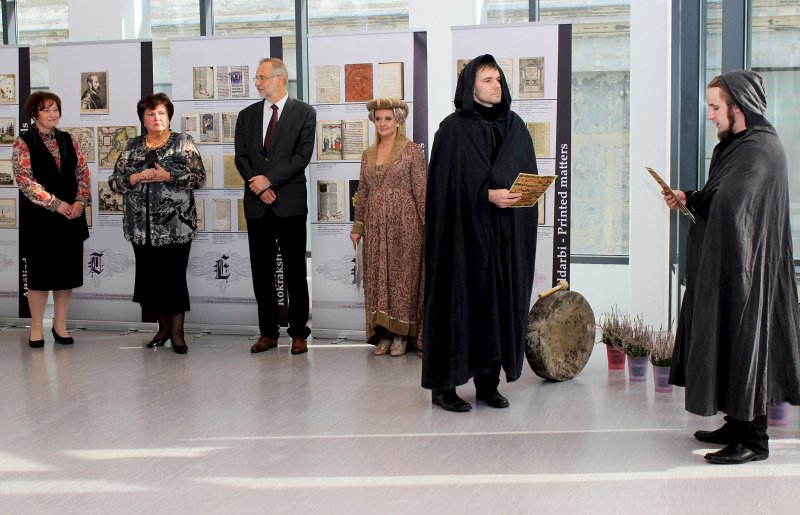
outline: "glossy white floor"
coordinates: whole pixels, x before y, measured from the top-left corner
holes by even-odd
[[[545,383],[526,368],[520,381],[500,387],[512,406],[500,411],[480,404],[467,414],[448,413],[431,406],[429,393],[419,387],[421,361],[413,353],[399,358],[371,356],[371,347],[315,340],[308,355],[291,356],[285,340],[279,349],[251,356],[247,337],[217,335],[189,338],[189,355],[175,355],[170,349],[148,350],[140,347],[153,335],[76,330],[74,347],[54,346],[49,335],[44,350],[28,349],[26,329],[11,328],[0,333],[0,513],[435,513],[764,513],[794,511],[800,468],[800,422],[797,408],[791,408],[787,428],[771,428],[771,459],[740,466],[717,466],[704,463],[704,446],[691,437],[693,430],[721,425],[721,416],[705,419],[684,413],[682,391],[656,395],[651,374],[646,383],[629,383],[624,372],[608,373],[604,347],[598,346],[585,370],[574,381]],[[474,404],[474,389],[470,384],[458,390]]]

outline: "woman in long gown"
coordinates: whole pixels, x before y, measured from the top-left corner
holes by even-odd
[[[410,340],[421,357],[422,303],[424,289],[422,249],[424,230],[426,170],[425,158],[419,146],[404,136],[404,124],[408,115],[408,105],[401,99],[372,99],[367,104],[369,118],[375,125],[377,141],[362,154],[360,180],[355,200],[355,221],[350,236],[355,248],[363,236],[363,271],[367,340],[377,346],[372,354],[399,356],[404,354]]]

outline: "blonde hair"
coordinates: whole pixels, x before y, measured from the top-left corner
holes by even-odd
[[[399,126],[398,131],[398,135],[405,136],[405,123],[408,117],[409,109],[407,104],[403,99],[389,98],[378,98],[369,100],[366,104],[368,113],[368,117],[371,122],[375,123],[375,112],[378,110],[388,110],[392,111],[395,118],[398,122]],[[380,142],[381,139],[376,127],[375,131],[376,137],[376,141]]]

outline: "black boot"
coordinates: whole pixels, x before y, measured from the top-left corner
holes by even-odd
[[[454,388],[452,389],[432,389],[432,403],[439,406],[446,411],[457,412],[465,412],[471,410],[472,408],[471,404],[459,397],[456,392]]]
[[[188,350],[188,345],[186,345],[184,335],[184,324],[185,312],[180,312],[174,313],[170,316],[172,348],[175,353],[180,354],[186,354]]]

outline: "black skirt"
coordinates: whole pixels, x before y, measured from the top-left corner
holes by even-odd
[[[20,194],[21,202],[20,245],[22,252],[23,263],[28,289],[44,291],[73,289],[82,286],[85,267],[83,251],[83,242],[88,235],[85,216],[74,219],[67,219],[62,215],[34,205]]]
[[[160,246],[142,245],[133,244],[136,265],[133,301],[138,303],[145,309],[170,313],[190,311],[189,295],[186,278],[186,274],[191,246],[191,241],[185,243]]]

